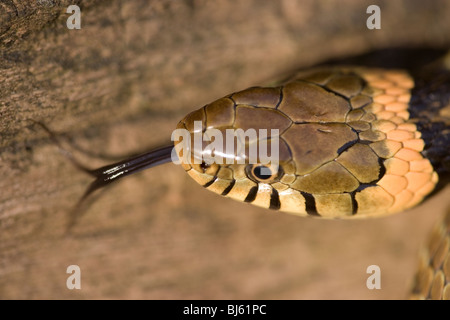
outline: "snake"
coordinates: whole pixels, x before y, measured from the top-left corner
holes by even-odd
[[[408,54],[409,67],[382,66],[371,63],[331,63],[297,71],[282,80],[266,86],[256,86],[224,96],[188,114],[178,122],[176,129],[184,130],[192,137],[197,133],[204,134],[212,129],[224,133],[228,130],[266,129],[271,134],[241,141],[246,148],[263,141],[269,145],[276,140],[278,148],[278,164],[250,162],[248,158],[235,150],[225,155],[230,161],[223,163],[200,161],[185,161],[180,164],[192,179],[208,190],[223,196],[249,204],[294,215],[326,219],[357,219],[390,215],[416,206],[444,187],[448,181],[450,169],[450,54],[440,54],[427,63],[418,61],[418,55]],[[411,297],[418,299],[450,299],[450,211],[433,232],[428,246],[422,253]],[[199,148],[181,138],[173,144],[88,172],[96,178],[84,195],[83,199],[96,190],[123,177],[173,160],[174,151],[179,159],[201,159],[205,152],[203,142]]]

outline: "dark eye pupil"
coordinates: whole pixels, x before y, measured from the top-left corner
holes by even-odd
[[[272,176],[272,172],[270,168],[265,166],[258,166],[253,169],[253,173],[256,178],[263,180],[268,179]]]

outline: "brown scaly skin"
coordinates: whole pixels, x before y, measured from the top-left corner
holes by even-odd
[[[411,298],[416,299],[450,300],[450,207],[446,215],[443,220],[438,223],[433,230],[430,236],[427,246],[422,249],[418,270],[414,280]]]

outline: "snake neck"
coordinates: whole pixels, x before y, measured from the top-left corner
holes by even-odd
[[[434,168],[439,175],[442,182],[448,182],[450,175],[450,151],[449,147],[450,143],[450,69],[442,67],[431,70],[425,70],[414,75],[415,81],[415,86],[411,93],[411,98],[409,110],[411,120],[416,123],[418,129],[421,133],[425,144],[423,155],[430,160]]]

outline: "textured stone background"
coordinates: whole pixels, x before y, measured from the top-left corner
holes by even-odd
[[[189,298],[226,299],[389,299],[405,297],[416,263],[416,254],[431,226],[443,212],[450,193],[448,189],[417,209],[387,218],[356,221],[326,221],[302,218],[271,212],[217,196],[195,184],[180,167],[168,164],[126,179],[108,189],[79,220],[71,236],[64,233],[69,212],[92,179],[76,169],[62,156],[47,134],[29,120],[42,121],[72,142],[69,147],[83,163],[94,168],[109,162],[76,150],[118,156],[143,151],[168,140],[179,119],[189,112],[228,93],[271,80],[297,67],[307,66],[331,57],[341,57],[390,46],[450,46],[450,1],[294,1],[226,0],[210,1],[131,0],[127,1],[0,0],[0,212],[0,299],[38,299],[47,298],[88,299],[114,298],[179,299]],[[382,290],[371,291],[366,288],[366,267],[372,264],[380,265],[382,272]],[[82,291],[66,289],[66,267],[72,264],[80,265],[82,272]],[[366,7],[378,3],[382,12],[382,29],[371,31],[366,28]],[[70,3],[81,7],[82,30],[67,30],[65,10]]]

